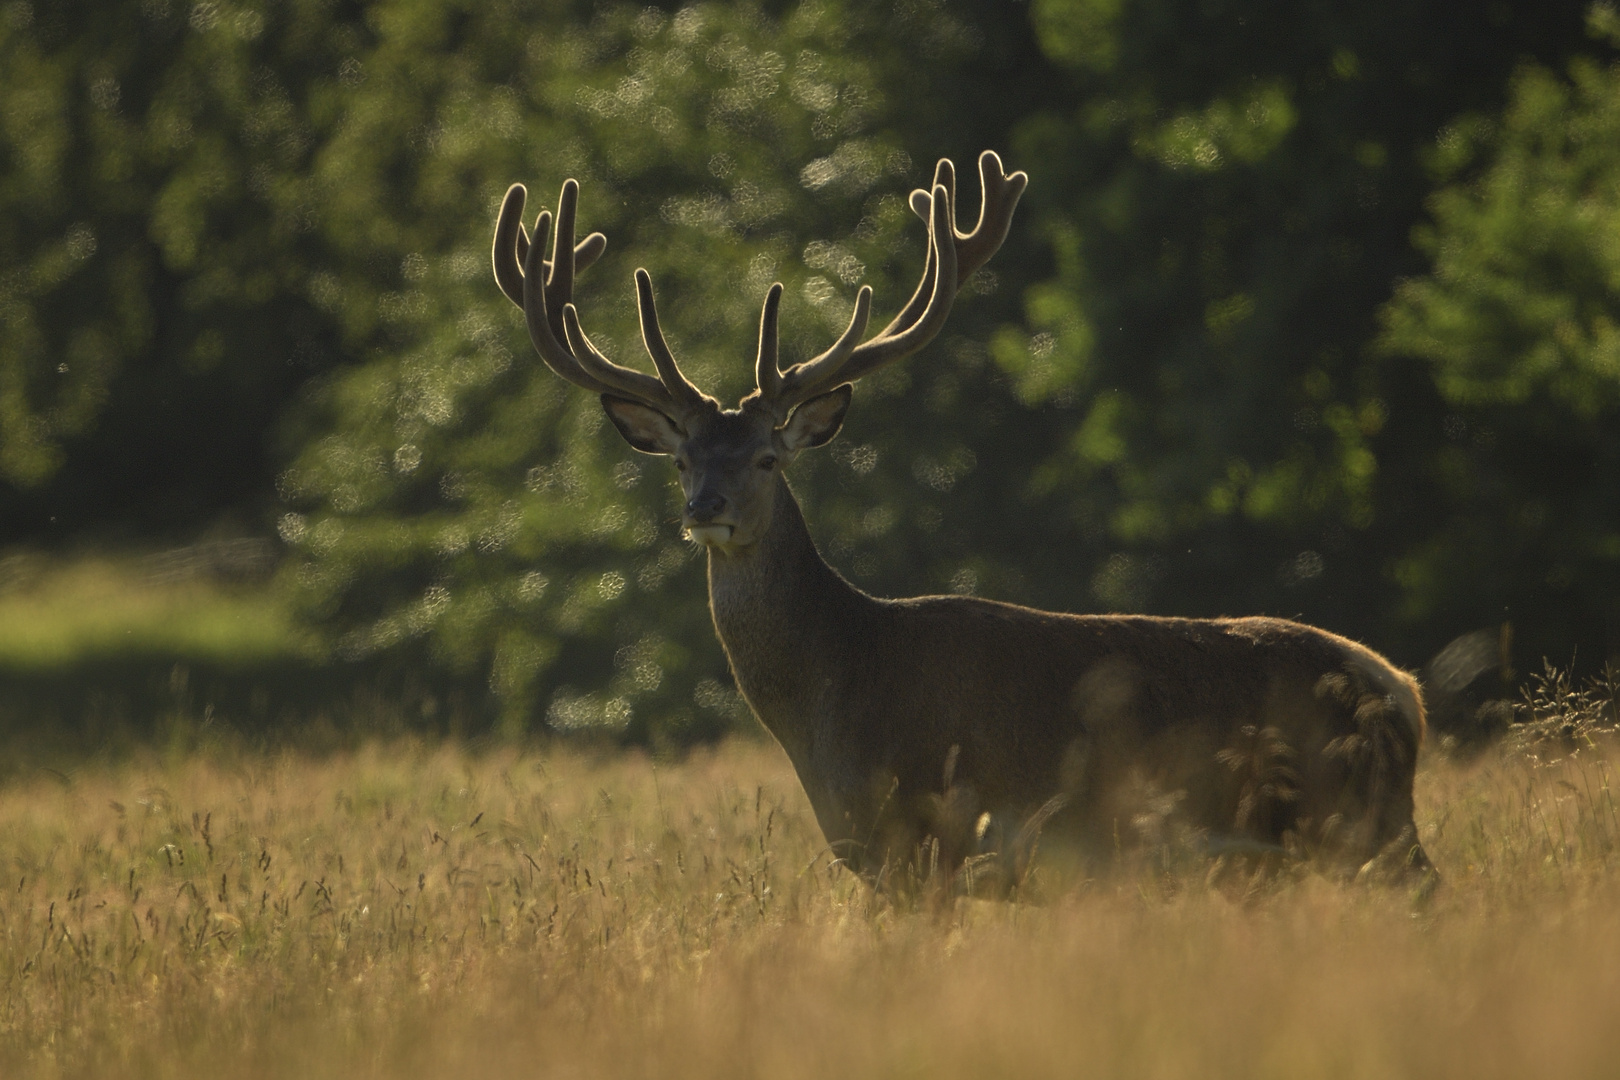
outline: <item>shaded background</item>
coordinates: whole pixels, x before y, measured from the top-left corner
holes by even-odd
[[[844,325],[857,287],[872,284],[882,320],[908,297],[924,239],[903,200],[945,154],[962,166],[964,216],[977,203],[971,160],[987,146],[1032,179],[1012,235],[927,352],[863,382],[842,436],[796,465],[794,481],[827,559],[863,588],[886,596],[955,590],[1063,610],[1301,616],[1420,667],[1457,636],[1477,631],[1463,672],[1505,685],[1546,658],[1592,670],[1620,650],[1620,92],[1613,9],[1583,4],[1090,0],[627,4],[524,0],[46,3],[0,4],[0,550],[0,710],[8,726],[98,733],[152,724],[152,708],[271,725],[334,700],[388,702],[396,723],[511,732],[587,729],[639,741],[690,742],[748,724],[708,624],[701,559],[679,536],[672,469],[626,449],[591,398],[547,373],[489,275],[489,232],[507,184],[529,184],[531,216],[569,175],[582,181],[581,229],[606,231],[609,251],[579,288],[584,322],[610,356],[641,364],[629,272],[651,269],[673,347],[697,383],[731,400],[748,390],[758,304],[771,280],[784,281],[784,363],[821,351]]]

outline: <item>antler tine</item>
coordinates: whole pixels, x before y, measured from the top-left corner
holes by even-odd
[[[615,363],[598,351],[585,335],[579,321],[577,310],[572,303],[563,308],[564,331],[573,355],[578,358],[581,368],[594,378],[608,386],[611,393],[632,398],[658,409],[676,421],[683,417],[691,404],[677,399],[659,378]]]
[[[597,261],[604,252],[607,242],[605,235],[600,232],[593,232],[574,246],[574,260],[576,274],[585,270]],[[517,240],[518,263],[522,264],[526,259],[530,241],[528,236],[522,229],[520,224]],[[552,263],[548,259],[544,264],[548,269]]]
[[[606,247],[606,237],[595,232],[576,245],[573,241],[579,184],[571,179],[564,183],[559,200],[552,258],[546,261],[539,256],[552,222],[550,211],[542,211],[535,222],[533,242],[524,232],[521,221],[527,190],[515,183],[503,199],[494,237],[493,262],[496,281],[505,294],[523,309],[532,342],[546,365],[561,378],[593,392],[627,396],[679,418],[701,395],[683,378],[677,387],[668,386],[658,378],[615,363],[594,347],[582,330],[571,296],[576,273],[597,259]]]
[[[873,340],[888,338],[912,326],[924,313],[933,294],[937,245],[932,226],[935,189],[944,187],[951,231],[945,235],[955,238],[955,176],[954,163],[942,157],[937,163],[934,180],[928,189],[917,189],[912,192],[909,200],[911,208],[930,230],[923,274],[912,296],[901,310]]]
[[[776,400],[782,388],[783,377],[778,365],[779,351],[779,307],[784,287],[779,282],[773,284],[768,291],[762,308],[756,364],[756,384],[763,398],[770,402]]]
[[[1028,174],[1021,171],[1006,175],[999,156],[988,150],[980,155],[979,164],[982,197],[980,217],[970,234],[956,234],[959,282],[963,281],[991,258],[1000,247],[1008,234],[1015,209],[1028,183]]]
[[[527,192],[523,184],[512,184],[502,200],[494,235],[492,257],[494,275],[498,285],[509,300],[519,307],[523,307],[523,273],[520,266],[527,263],[529,244],[521,221]]]
[[[542,359],[553,372],[568,381],[596,393],[608,392],[610,387],[586,372],[573,354],[557,337],[549,318],[542,261],[539,257],[540,246],[538,242],[530,246],[520,278],[522,305],[531,340]],[[542,212],[536,223],[536,235],[541,238],[550,225],[550,212]]]
[[[878,368],[908,356],[922,348],[938,334],[947,319],[956,294],[959,278],[949,191],[943,184],[933,188],[930,228],[930,255],[923,280],[926,285],[932,277],[928,300],[922,310],[909,325],[897,327],[898,320],[872,340],[855,347],[839,374],[841,381],[853,381]]]
[[[837,381],[846,381],[841,370],[852,354],[866,330],[871,311],[872,289],[863,285],[858,292],[850,323],[838,340],[827,351],[812,359],[793,366],[780,374],[775,392],[768,390],[763,381],[759,382],[762,396],[769,400],[778,415],[784,418],[792,408]]]
[[[674,403],[684,409],[696,407],[704,401],[704,394],[682,374],[662,333],[657,314],[650,276],[644,268],[638,268],[635,273],[641,330],[644,344],[658,371],[663,386]]]
[[[552,240],[552,250],[545,285],[546,296],[554,330],[561,330],[563,308],[572,301],[575,272],[573,254],[573,238],[575,233],[579,187],[576,180],[570,178],[564,181],[560,191]],[[544,236],[537,228],[534,243],[537,247],[544,243]]]
[[[527,264],[530,240],[521,222],[527,192],[523,184],[513,184],[502,201],[493,243],[492,262],[497,283],[510,301],[519,307],[523,306],[523,267]],[[604,234],[595,231],[574,246],[574,269],[576,273],[583,271],[596,262],[604,252],[607,241]],[[548,272],[553,262],[547,259],[542,269]],[[537,219],[536,232],[541,228]]]

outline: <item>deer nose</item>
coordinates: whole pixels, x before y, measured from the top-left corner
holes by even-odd
[[[726,499],[716,492],[701,492],[687,501],[686,508],[686,516],[690,521],[701,524],[711,522],[725,509]]]

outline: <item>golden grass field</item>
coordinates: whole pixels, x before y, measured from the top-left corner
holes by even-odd
[[[17,1077],[1368,1077],[1614,1077],[1620,1070],[1620,828],[1612,788],[1614,754],[1597,744],[1563,757],[1498,749],[1465,766],[1430,753],[1417,781],[1422,838],[1446,880],[1426,904],[1397,891],[1332,883],[1306,870],[1244,895],[1207,886],[1198,861],[1120,868],[1095,881],[1038,869],[1021,904],[954,899],[898,908],[829,864],[786,758],[771,744],[743,739],[666,764],[638,754],[385,742],[324,756],[219,749],[28,773],[0,790],[0,1077]]]

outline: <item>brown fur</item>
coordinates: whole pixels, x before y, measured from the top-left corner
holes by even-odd
[[[1213,850],[1313,850],[1354,871],[1396,844],[1396,861],[1415,870],[1428,867],[1412,828],[1412,779],[1423,719],[1412,679],[1354,642],[1287,620],[1064,615],[964,596],[874,599],[850,585],[820,559],[785,480],[776,479],[769,528],[746,552],[711,548],[709,569],[713,618],[743,695],[794,763],[827,840],[850,865],[869,873],[910,860],[925,837],[939,838],[949,871],[987,842],[974,829],[986,812],[1002,837],[1060,795],[1064,804],[1047,827],[1100,852],[1137,839],[1144,829],[1174,823]],[[1412,713],[1386,687],[1404,688]]]

